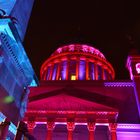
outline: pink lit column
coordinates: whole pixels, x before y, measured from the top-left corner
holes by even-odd
[[[67,140],[73,140],[73,131],[75,127],[75,123],[73,122],[67,122],[67,127],[68,133]]]
[[[86,80],[89,80],[89,62],[90,61],[86,60]]]
[[[49,76],[49,80],[52,80],[52,77],[54,65],[51,65],[50,70]]]
[[[77,58],[76,63],[76,80],[80,79],[79,78],[79,58]]]
[[[46,69],[45,71],[44,69],[45,73],[44,76],[45,74],[44,79],[45,80],[49,80],[49,66],[47,64]]]
[[[70,60],[67,60],[67,64],[66,71],[66,80],[70,79],[69,78],[69,70]]]
[[[57,72],[56,76],[56,80],[59,80],[60,70],[60,63],[58,63]]]
[[[110,123],[109,126],[110,134],[111,140],[117,140],[117,136],[116,131],[117,127],[117,123]]]
[[[94,68],[95,76],[95,80],[98,80],[98,72],[97,65],[98,64],[94,63]]]
[[[6,117],[5,121],[0,124],[0,140],[6,140],[6,136],[7,136],[10,123],[10,122]]]
[[[47,74],[47,72],[48,66],[46,66],[43,71],[43,73],[41,73],[42,77],[41,79],[46,80]]]
[[[94,122],[88,122],[87,125],[87,127],[89,131],[89,140],[94,140],[94,135],[95,127],[96,127]]]
[[[55,123],[52,121],[48,121],[47,124],[47,136],[46,140],[52,140],[53,129],[55,128]]]
[[[102,79],[105,80],[104,69],[102,67]]]

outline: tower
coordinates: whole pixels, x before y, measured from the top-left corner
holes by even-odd
[[[132,80],[134,84],[134,91],[137,104],[137,105],[139,112],[139,118],[140,116],[140,56],[136,50],[134,53],[130,53],[127,59],[127,63],[126,66],[129,71],[131,81]]]

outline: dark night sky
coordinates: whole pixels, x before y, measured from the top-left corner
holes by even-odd
[[[128,52],[133,48],[137,48],[139,52],[140,50],[140,12],[139,3],[134,0],[132,2],[128,2],[128,0],[92,0],[92,2],[87,0],[35,0],[35,2],[24,43],[25,49],[36,73],[39,79],[39,74],[40,68],[42,64],[50,55],[55,49],[64,44],[75,43],[81,43],[93,45],[97,48],[104,54],[106,58],[113,66],[115,70],[116,74],[116,79],[128,79],[129,75],[125,67],[125,64]]]

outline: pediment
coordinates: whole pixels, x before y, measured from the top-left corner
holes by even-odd
[[[51,90],[51,91],[49,90],[43,93],[33,95],[29,97],[29,101],[31,105],[32,103],[33,102],[44,101],[44,100],[48,102],[49,101],[51,101],[47,99],[51,99],[53,98],[53,101],[57,101],[54,98],[57,97],[59,97],[61,95],[62,97],[60,98],[63,98],[58,100],[62,100],[66,96],[75,98],[79,100],[81,99],[83,101],[87,101],[88,103],[92,103],[92,104],[94,103],[106,106],[110,108],[117,108],[118,106],[122,101],[115,98],[110,97],[106,95],[107,94],[101,95],[100,93],[92,91],[91,92],[84,90],[79,89],[74,87],[66,87],[68,88],[64,87],[66,88],[62,88]],[[77,100],[74,101],[77,102]],[[85,105],[87,106],[86,103]],[[68,105],[68,102],[67,103]]]
[[[52,96],[42,99],[36,100],[32,102],[31,101],[28,105],[28,109],[39,110],[66,110],[83,111],[118,111],[114,108],[112,108],[108,106],[87,100],[72,96],[68,95],[67,95],[63,93],[64,94],[60,94],[58,95]]]

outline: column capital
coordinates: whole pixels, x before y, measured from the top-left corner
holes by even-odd
[[[35,121],[28,121],[27,123],[27,127],[30,133],[31,131],[32,133],[33,129],[37,126],[36,125]]]
[[[111,140],[117,140],[117,136],[116,131],[117,127],[117,123],[109,123],[109,128],[110,132]]]
[[[53,121],[47,121],[47,129],[49,130],[53,130],[55,127],[55,122]]]
[[[68,121],[67,124],[67,130],[69,131],[73,131],[75,128],[75,122],[71,121]]]
[[[109,130],[112,132],[116,132],[117,127],[117,123],[109,123]]]
[[[87,125],[88,130],[90,131],[94,131],[96,127],[95,124],[95,122],[88,122]]]

